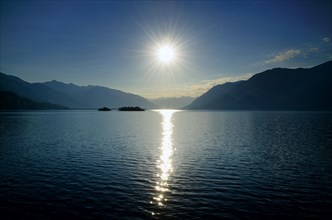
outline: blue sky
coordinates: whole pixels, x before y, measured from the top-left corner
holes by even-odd
[[[68,83],[70,82],[80,85],[101,85],[141,95],[148,98],[179,96],[198,96],[215,84],[247,78],[253,74],[275,67],[310,67],[332,59],[332,1],[283,1],[278,1],[61,1],[1,1],[0,16],[0,72],[17,76],[30,82],[42,82],[54,79]],[[156,48],[166,42],[172,44],[176,50],[176,59],[167,65],[156,59]]]

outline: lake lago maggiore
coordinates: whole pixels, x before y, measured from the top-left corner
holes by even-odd
[[[0,207],[1,219],[287,219],[301,218],[324,219],[332,215],[332,112],[262,111],[208,111],[154,110],[142,112],[101,112],[89,110],[56,110],[45,111],[0,112]]]

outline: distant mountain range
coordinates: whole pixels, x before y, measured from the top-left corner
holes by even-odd
[[[332,110],[332,60],[323,64],[307,69],[301,68],[295,69],[277,68],[269,70],[256,74],[246,81],[241,81],[219,85],[212,88],[207,92],[198,98],[189,105],[184,108],[189,109],[213,109],[236,110]]]
[[[105,87],[97,86],[79,86],[72,83],[68,84],[60,82],[54,80],[49,82],[39,83],[29,83],[17,77],[0,73],[0,91],[6,91],[11,93],[1,92],[2,105],[4,106],[4,99],[8,105],[23,109],[30,105],[32,109],[43,109],[62,108],[65,106],[71,108],[98,108],[104,106],[115,108],[126,106],[139,106],[143,108],[180,108],[184,106],[184,109],[209,109],[238,110],[332,110],[332,60],[323,64],[307,69],[301,68],[295,69],[277,68],[269,70],[256,74],[246,81],[230,82],[213,87],[207,92],[196,99],[191,97],[171,98],[163,98],[148,100],[140,96]]]
[[[175,98],[171,97],[169,98],[165,98],[149,99],[149,101],[150,101],[156,105],[161,108],[170,109],[179,109],[184,107],[188,105],[193,101],[196,99],[193,97],[173,97]]]
[[[45,102],[37,102],[27,98],[21,97],[12,92],[4,91],[0,91],[0,110],[33,110],[54,109],[67,109],[66,107],[58,105]]]
[[[71,108],[98,108],[104,106],[115,108],[123,106],[139,106],[143,108],[156,108],[156,106],[144,98],[140,96],[105,87],[97,86],[78,86],[72,83],[68,84],[60,82],[54,80],[49,82],[41,83],[29,83],[17,77],[0,73],[0,90],[13,92],[19,96],[27,98],[37,102],[47,102]]]

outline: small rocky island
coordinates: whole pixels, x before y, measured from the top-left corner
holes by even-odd
[[[121,107],[117,110],[122,111],[144,111],[146,110],[137,106],[133,107]]]
[[[101,107],[103,108],[99,108],[98,111],[111,111],[111,109],[106,107]]]

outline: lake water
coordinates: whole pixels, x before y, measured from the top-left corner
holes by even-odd
[[[304,112],[254,112],[228,111],[170,111],[123,112],[73,111],[0,112],[0,219],[22,218],[45,219],[119,219],[245,219],[327,218],[332,216],[332,113]]]

